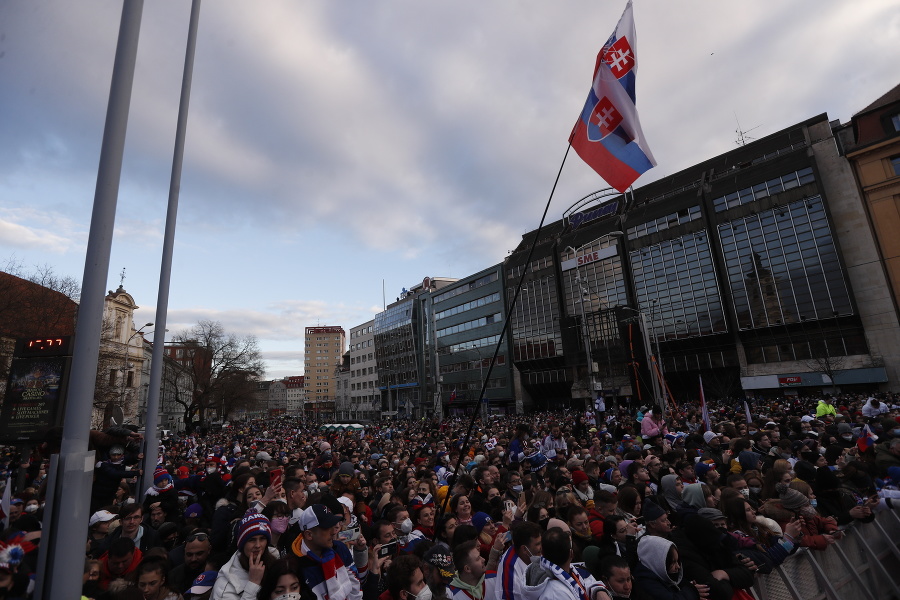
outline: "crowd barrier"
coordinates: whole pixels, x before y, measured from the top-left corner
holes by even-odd
[[[758,577],[752,591],[757,600],[873,600],[900,599],[900,517],[894,509],[877,512],[875,521],[868,523],[855,523],[846,528],[844,537],[824,550],[800,549],[770,574]]]

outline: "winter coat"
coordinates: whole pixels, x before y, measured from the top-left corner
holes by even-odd
[[[240,563],[240,552],[235,552],[220,570],[216,579],[211,597],[220,600],[256,600],[260,586],[249,581],[249,574]],[[268,551],[274,558],[278,558],[278,551],[269,546]]]
[[[890,448],[891,440],[876,444],[875,449],[875,462],[878,469],[879,476],[883,477],[887,474],[887,470],[889,467],[900,466],[900,457],[897,456],[890,452]]]
[[[753,572],[741,564],[734,556],[736,548],[732,538],[715,527],[710,521],[698,516],[692,516],[685,519],[684,527],[672,531],[671,539],[677,546],[686,580],[693,581],[710,586],[710,600],[730,600],[735,589],[752,587],[754,579]],[[729,575],[729,580],[717,580],[712,575],[712,571],[723,570]]]
[[[684,580],[682,569],[673,578],[668,572],[666,566],[666,560],[669,550],[673,543],[661,537],[650,535],[644,535],[638,543],[638,551],[639,563],[634,572],[635,583],[644,596],[658,600],[699,600],[699,594],[694,586]]]

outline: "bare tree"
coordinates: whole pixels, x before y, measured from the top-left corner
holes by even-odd
[[[185,425],[197,422],[202,426],[208,422],[211,413],[226,415],[236,410],[253,406],[257,384],[264,374],[265,369],[255,336],[239,336],[225,331],[221,323],[208,320],[203,320],[189,330],[181,332],[173,336],[172,344],[182,351],[182,356],[174,358],[186,368],[179,376],[177,370],[169,370],[173,377],[188,377],[190,385],[179,386],[176,381],[169,382],[176,391],[172,401],[182,407]],[[190,389],[189,397],[179,390],[184,388]]]

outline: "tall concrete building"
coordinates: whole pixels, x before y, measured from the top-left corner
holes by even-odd
[[[345,348],[346,337],[345,330],[339,326],[320,326],[305,328],[305,361],[304,384],[308,408],[315,414],[323,418],[334,413],[334,405],[337,392],[337,386],[335,369],[340,366]]]
[[[287,414],[294,416],[304,414],[305,397],[304,376],[289,376],[283,379],[286,387],[286,394]]]
[[[374,342],[374,319],[351,328],[349,341],[350,371],[350,419],[357,421],[368,421],[376,418],[380,410],[380,395],[378,391],[378,378]]]

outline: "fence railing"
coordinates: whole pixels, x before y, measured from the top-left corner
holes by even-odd
[[[868,523],[854,523],[846,529],[844,537],[824,550],[800,549],[770,574],[758,577],[753,592],[758,600],[880,600],[900,597],[900,516],[894,509],[878,512],[875,521]]]

